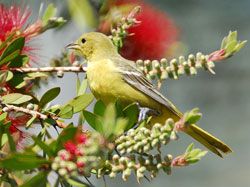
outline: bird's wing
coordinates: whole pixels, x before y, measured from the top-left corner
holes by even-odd
[[[166,98],[158,91],[156,89],[153,85],[153,84],[148,81],[148,80],[141,71],[137,69],[134,62],[126,60],[127,59],[122,59],[122,62],[119,63],[118,61],[118,64],[116,59],[116,65],[117,63],[120,72],[123,76],[123,80],[130,85],[139,91],[145,94],[156,101],[157,102],[165,106],[169,109],[175,114],[179,116],[181,115],[181,114],[175,106]]]

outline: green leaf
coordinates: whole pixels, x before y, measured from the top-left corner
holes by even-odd
[[[92,113],[85,110],[84,112],[83,110],[83,114],[86,120],[91,127],[97,131],[97,132],[102,133],[104,132],[103,125],[101,118],[95,114]]]
[[[81,83],[78,89],[77,95],[79,96],[80,95],[84,94],[86,92],[87,86],[87,79],[84,79]]]
[[[41,140],[40,138],[33,136],[32,138],[34,141],[36,145],[37,145],[50,157],[56,156],[52,148],[47,145],[42,141]]]
[[[192,142],[187,148],[185,152],[186,153],[188,153],[192,151],[194,146],[194,144]]]
[[[71,119],[73,115],[73,107],[70,105],[66,105],[60,108],[60,113],[59,111],[58,117],[66,119]]]
[[[116,122],[116,113],[114,104],[109,104],[106,109],[105,111],[103,123],[103,129],[105,130],[104,132],[104,136],[108,138],[108,137],[114,133]]]
[[[187,122],[189,124],[193,124],[199,121],[202,116],[202,115],[203,114],[199,113],[199,109],[197,108],[195,108],[190,111],[185,113],[184,116],[185,122]]]
[[[0,168],[8,169],[13,170],[25,170],[34,169],[40,167],[45,164],[49,164],[49,161],[43,158],[39,157],[34,153],[17,153],[11,155],[6,158],[2,159],[0,162]]]
[[[104,103],[102,102],[104,101],[98,100],[95,105],[94,108],[94,114],[101,116],[103,116],[105,112],[106,107]]]
[[[115,128],[113,131],[113,133],[116,137],[120,135],[125,132],[125,129],[127,129],[128,119],[120,118],[118,118],[116,124],[114,128]]]
[[[2,113],[0,116],[0,122],[3,122],[6,118],[8,114],[9,113]]]
[[[50,3],[44,13],[43,18],[42,16],[42,21],[44,25],[48,23],[46,22],[48,22],[50,18],[54,17],[56,15],[57,9],[52,3]]]
[[[119,101],[121,100],[117,100],[115,103],[116,113],[116,117],[124,117],[123,111],[123,107],[121,102]]]
[[[31,100],[32,98],[32,97],[28,95],[24,95],[19,93],[13,93],[6,95],[2,96],[2,99],[4,104],[14,104],[18,105],[26,102]]]
[[[28,76],[24,78],[26,79],[24,80],[27,80],[39,78],[44,77],[48,77],[48,75],[44,73],[40,72],[32,72],[34,73],[29,73],[25,74]]]
[[[7,134],[2,134],[2,136],[0,136],[1,140],[0,141],[0,148],[2,148],[3,144],[4,146],[6,142],[7,144],[8,138]]]
[[[77,128],[72,125],[68,125],[67,128],[63,129],[63,130],[58,137],[55,146],[56,144],[55,149],[55,151],[56,153],[63,148],[64,143],[69,140],[72,140],[74,138],[77,131]]]
[[[26,65],[26,63],[27,65],[29,61],[29,57],[26,55],[20,55],[18,56],[14,59],[11,61],[12,62],[8,64],[9,69],[10,68],[17,67],[22,67]]]
[[[39,172],[39,173],[26,182],[22,185],[19,187],[42,187],[46,186],[47,181],[47,177],[48,173],[46,172]]]
[[[6,80],[7,81],[11,80],[13,77],[13,73],[11,71],[7,71],[7,75]]]
[[[33,123],[36,119],[36,116],[32,116],[32,118],[30,118],[26,124],[26,128],[28,129]]]
[[[138,119],[139,111],[138,106],[134,103],[129,105],[123,110],[123,112],[125,116],[128,120],[128,122],[127,126],[125,130],[128,130],[133,127],[136,123]]]
[[[0,51],[2,51],[8,44],[13,38],[15,34],[16,33],[13,33],[7,37],[8,38],[4,40],[6,41],[1,42],[0,47]]]
[[[15,51],[10,54],[4,58],[0,61],[0,65],[4,64],[11,61],[12,60],[18,57],[20,53],[20,50],[19,49]]]
[[[9,83],[10,83],[11,86],[16,88],[19,89],[23,88],[27,83],[24,79],[24,78],[28,76],[24,74],[15,74],[15,78],[12,78]]]
[[[53,88],[47,91],[42,97],[39,103],[40,108],[42,108],[51,101],[53,100],[59,95],[60,91],[60,87],[57,87]]]
[[[68,105],[71,105],[73,108],[73,113],[75,113],[79,112],[83,110],[93,101],[94,97],[92,94],[84,94],[79,96],[78,96],[73,99],[74,100],[69,101]]]
[[[69,11],[73,19],[78,25],[81,28],[85,28],[87,23],[87,26],[94,27],[97,25],[97,21],[98,21],[96,16],[94,10],[89,1],[83,0],[69,0],[67,1],[68,3]]]
[[[2,87],[5,83],[13,78],[13,73],[9,71],[2,71],[4,72],[0,72],[0,87]]]
[[[8,46],[4,51],[1,57],[0,58],[0,65],[1,65],[9,61],[10,61],[18,56],[21,50],[23,49],[25,41],[24,37],[21,37],[16,39],[9,45]],[[18,55],[16,56],[17,51],[18,51]],[[8,60],[8,61],[4,59],[7,58]]]

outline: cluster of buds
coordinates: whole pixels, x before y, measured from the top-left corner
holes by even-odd
[[[75,141],[71,141],[71,140],[65,143],[64,148],[66,148],[59,151],[57,156],[52,164],[52,169],[58,172],[59,175],[64,177],[77,176],[81,175],[86,176],[86,177],[91,175],[90,174],[91,170],[96,168],[100,165],[101,161],[101,158],[103,141],[102,137],[98,134],[93,133],[89,136],[84,133],[83,134],[77,135],[75,139]]]
[[[178,79],[182,75],[186,74],[187,75],[197,75],[197,69],[203,69],[210,72],[210,73],[215,74],[213,69],[215,66],[214,62],[223,60],[232,56],[242,48],[246,43],[246,41],[241,41],[243,42],[237,40],[237,32],[235,31],[233,32],[229,32],[229,35],[224,38],[221,45],[221,49],[214,52],[209,55],[205,55],[200,52],[199,51],[196,55],[190,54],[186,60],[184,56],[181,56],[177,59],[175,58],[169,61],[164,58],[160,60],[137,60],[136,63],[137,67],[146,75],[148,79],[152,80],[156,79],[158,82],[158,86],[160,86],[162,81],[168,78],[174,79]]]
[[[111,35],[110,37],[115,46],[119,49],[123,46],[123,41],[125,37],[129,34],[128,31],[129,28],[134,25],[140,23],[135,17],[140,11],[140,6],[137,6],[131,11],[127,17],[122,17],[121,20],[116,27],[116,28],[111,29]]]
[[[120,154],[126,154],[137,153],[141,154],[146,153],[154,149],[155,148],[160,149],[161,145],[166,145],[169,141],[173,139],[177,139],[177,137],[176,133],[174,129],[174,122],[171,118],[166,121],[164,125],[157,123],[150,129],[144,127],[134,130],[136,129],[130,129],[127,133],[126,135],[123,135],[118,138],[115,142],[115,143]]]
[[[155,178],[161,170],[168,174],[171,174],[171,168],[178,166],[186,166],[192,163],[199,161],[206,153],[206,151],[202,151],[199,149],[193,149],[193,145],[190,145],[187,149],[185,153],[173,159],[171,155],[162,156],[161,149],[160,151],[162,145],[166,145],[170,140],[176,140],[177,136],[176,132],[182,130],[186,125],[191,124],[196,122],[200,119],[201,115],[198,109],[194,109],[184,114],[185,115],[179,121],[175,122],[170,118],[166,120],[165,124],[162,125],[158,123],[155,124],[149,129],[142,127],[135,129],[131,129],[125,134],[116,139],[115,142],[117,154],[114,154],[111,159],[107,160],[103,166],[97,170],[97,178],[107,174],[112,178],[116,177],[117,173],[121,173],[125,182],[134,170],[138,183],[143,177],[147,178],[148,173],[151,179]],[[155,149],[158,152],[155,156]]]
[[[146,75],[148,79],[152,80],[156,79],[159,83],[168,78],[174,79],[178,79],[180,76],[185,74],[188,75],[196,75],[197,73],[197,69],[201,69],[207,70],[211,73],[214,74],[213,68],[215,67],[214,62],[208,60],[208,56],[203,54],[199,51],[196,55],[190,54],[186,60],[184,56],[181,56],[177,59],[175,58],[169,61],[165,58],[164,58],[160,60],[152,60],[154,61],[146,60],[137,60],[136,63],[137,67]]]
[[[138,183],[143,177],[147,178],[145,174],[149,173],[151,179],[155,178],[161,169],[162,170],[167,174],[171,174],[171,165],[172,157],[173,156],[169,155],[162,157],[161,154],[151,155],[135,155],[135,154],[128,156],[124,156],[120,157],[120,156],[116,154],[112,156],[112,159],[106,161],[105,166],[101,169],[99,169],[97,173],[99,177],[103,175],[105,173],[109,173],[109,177],[111,178],[115,178],[118,173],[122,173],[122,178],[125,182],[134,170]]]

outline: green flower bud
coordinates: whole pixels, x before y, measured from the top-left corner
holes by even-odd
[[[123,149],[124,149],[124,143],[121,144],[120,143],[117,147],[118,152],[119,151]]]
[[[150,145],[148,144],[144,146],[143,149],[144,152],[148,152],[150,149]]]
[[[27,105],[27,109],[32,110],[34,109],[34,104],[30,103]]]
[[[154,147],[159,143],[159,139],[156,138],[152,140],[151,145],[153,147]]]
[[[159,170],[163,167],[162,163],[158,163],[157,165],[157,169],[159,169]]]
[[[67,170],[64,168],[60,168],[58,171],[59,175],[62,176],[66,176],[67,174]]]
[[[62,168],[66,167],[67,164],[68,163],[62,160],[59,162],[60,167]]]
[[[168,65],[168,62],[166,58],[162,58],[160,61],[161,64],[164,70],[165,70]]]
[[[109,175],[110,178],[115,178],[116,177],[116,173],[115,172],[111,172]]]
[[[57,171],[56,170],[60,167],[59,166],[57,163],[53,162],[51,166],[53,170]]]
[[[131,174],[131,169],[127,168],[122,174],[122,178],[125,182]]]
[[[129,161],[127,165],[128,167],[129,168],[134,168],[135,164],[136,163],[130,161],[130,163]]]
[[[178,138],[178,136],[175,131],[172,131],[170,135],[170,139],[173,140],[177,140]]]
[[[161,141],[165,140],[169,138],[169,135],[166,133],[162,133],[164,134],[161,134],[159,138],[160,138]]]
[[[70,162],[68,163],[67,164],[66,168],[70,171],[72,171],[76,169],[77,167],[75,163]]]
[[[146,167],[142,166],[143,167],[140,167],[137,171],[140,173],[144,173],[146,171]]]
[[[194,67],[196,65],[195,60],[195,56],[192,54],[191,53],[188,57],[188,59],[191,67],[192,65]]]
[[[58,78],[62,78],[64,76],[64,72],[60,70],[60,71],[57,72],[57,76]]]
[[[197,71],[195,67],[190,67],[190,74],[192,75],[196,75],[197,73]]]

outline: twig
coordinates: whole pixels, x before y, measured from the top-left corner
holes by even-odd
[[[29,67],[13,68],[8,69],[13,72],[27,73],[38,72],[86,72],[87,70],[87,68],[85,67],[80,66],[76,67],[45,67],[33,68]]]
[[[57,121],[58,117],[50,115],[47,115],[37,111],[28,109],[26,108],[16,106],[7,104],[0,103],[2,106],[4,112],[14,111],[19,112],[20,112],[31,115],[32,116],[34,116],[39,119],[44,120],[48,119],[52,119],[56,121],[56,125],[61,128],[65,128],[65,127],[64,123],[59,122]]]
[[[17,112],[20,112],[31,115],[32,116],[36,116],[38,118],[43,120],[48,119],[48,116],[44,114],[37,111],[31,110],[26,108],[14,106],[14,105],[5,104],[1,104],[5,107],[3,107],[3,111],[7,112],[9,111],[13,111],[13,110]]]

